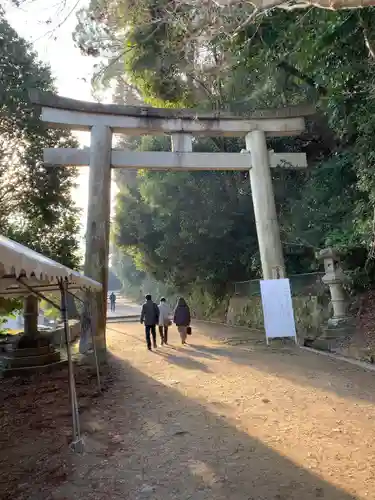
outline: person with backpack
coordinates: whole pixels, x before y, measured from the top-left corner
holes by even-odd
[[[141,324],[145,324],[145,329],[146,341],[148,350],[152,351],[152,346],[154,349],[157,348],[156,339],[156,326],[159,321],[159,316],[160,314],[158,306],[153,302],[150,294],[145,296],[146,300],[142,307],[140,320]],[[152,345],[151,344],[151,335],[152,337]]]

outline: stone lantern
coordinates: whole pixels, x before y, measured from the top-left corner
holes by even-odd
[[[330,292],[333,311],[333,316],[328,321],[328,327],[334,328],[340,326],[348,321],[349,317],[347,311],[348,307],[348,303],[345,291],[343,285],[348,280],[342,269],[339,255],[333,248],[327,248],[320,251],[317,258],[324,263],[325,274],[322,279],[324,284],[328,285]]]

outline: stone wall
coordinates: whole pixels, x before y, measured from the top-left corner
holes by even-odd
[[[225,297],[220,300],[217,299],[203,289],[197,289],[186,298],[191,310],[192,316],[198,319],[213,321],[224,323],[226,322],[226,318],[229,300],[229,297]]]
[[[233,326],[245,326],[254,329],[263,329],[263,316],[261,300],[260,296],[244,297],[235,296],[230,299],[226,316],[226,324]]]
[[[322,326],[325,325],[331,313],[331,308],[329,298],[326,294],[318,295],[297,296],[293,297],[293,303],[297,333],[300,340],[306,337],[316,338],[322,331]],[[236,296],[230,298],[226,316],[226,323],[235,326],[245,326],[252,329],[264,330],[261,298],[259,295],[246,297]]]

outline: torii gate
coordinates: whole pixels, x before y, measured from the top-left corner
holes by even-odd
[[[305,117],[314,113],[312,107],[304,105],[270,110],[256,110],[246,118],[222,113],[204,114],[189,110],[165,109],[92,103],[65,98],[53,94],[32,91],[30,95],[32,103],[41,107],[41,119],[53,127],[91,131],[91,146],[87,149],[47,148],[44,152],[44,162],[59,166],[89,166],[89,199],[84,274],[103,284],[103,291],[95,296],[96,322],[95,335],[99,354],[105,355],[105,339],[108,269],[110,204],[111,168],[122,168],[162,170],[207,170],[250,171],[250,180],[262,269],[264,280],[285,276],[285,270],[270,169],[279,165],[294,168],[305,168],[307,164],[305,153],[276,153],[267,150],[266,137],[299,135],[305,128]],[[172,152],[137,152],[112,149],[112,133],[132,135],[171,135]],[[239,153],[192,153],[192,137],[201,136],[241,136],[246,138],[246,151]]]

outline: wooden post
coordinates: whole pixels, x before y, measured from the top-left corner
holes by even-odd
[[[109,127],[102,125],[94,125],[91,130],[89,186],[89,201],[87,221],[86,244],[84,274],[103,284],[103,291],[91,294],[92,329],[99,362],[106,361],[106,316],[108,281],[109,235],[110,225],[110,199],[111,177],[111,160],[112,132]]]

